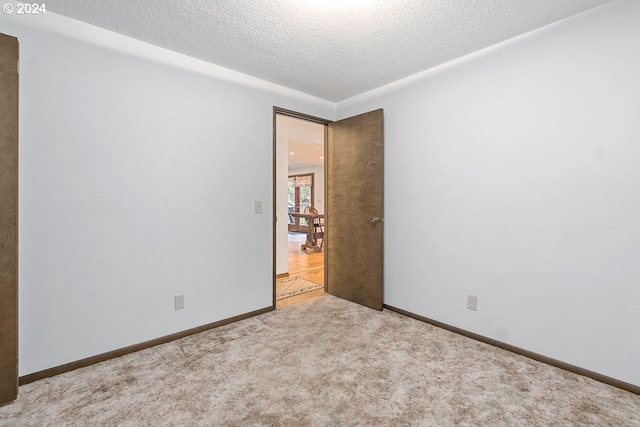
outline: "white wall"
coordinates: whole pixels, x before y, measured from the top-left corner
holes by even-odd
[[[0,31],[20,38],[20,249],[19,318],[20,376],[272,305],[272,197],[273,105],[333,119],[336,105],[46,12],[45,16],[0,15]],[[173,296],[185,295],[185,310],[173,311]],[[254,214],[255,200],[264,201],[264,215]]]
[[[406,80],[338,104],[339,119],[383,106],[385,115],[385,303],[640,386],[640,340],[637,329],[640,294],[640,166],[640,121],[637,114],[640,95],[640,1],[616,2]],[[466,294],[478,295],[478,312],[466,309]]]
[[[287,164],[288,154],[289,124],[290,120],[287,116],[278,115],[276,118],[276,215],[277,219],[276,226],[276,275],[288,273],[288,168]]]
[[[276,120],[276,184],[276,214],[277,218],[276,229],[276,274],[283,274],[288,273],[288,176],[300,173],[315,173],[314,205],[320,212],[324,212],[324,167],[309,167],[290,170],[288,166],[289,148],[289,142],[293,140],[302,141],[307,143],[324,144],[324,125],[282,115],[277,115]]]

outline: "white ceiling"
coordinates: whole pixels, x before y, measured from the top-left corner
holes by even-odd
[[[47,10],[101,27],[231,69],[332,101],[339,101],[381,86],[611,1],[607,0],[187,0],[57,0],[47,3]]]
[[[324,133],[325,129],[324,125],[319,124],[286,116],[277,114],[276,121],[278,140],[287,143],[288,151],[288,168],[291,173],[295,173],[298,169],[324,165]]]

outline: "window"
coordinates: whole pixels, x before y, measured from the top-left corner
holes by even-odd
[[[314,184],[314,173],[293,175],[288,177],[288,212],[289,210],[288,222],[290,231],[306,231],[307,225],[306,220],[302,218],[297,218],[291,215],[292,212],[304,212],[305,209],[313,205],[314,195],[313,182]]]

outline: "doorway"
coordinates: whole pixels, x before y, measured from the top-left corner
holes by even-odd
[[[325,250],[321,236],[324,223],[325,187],[324,168],[326,129],[327,121],[278,109],[274,109],[274,200],[276,224],[274,234],[275,247],[274,266],[275,285],[274,290],[274,306],[278,308],[311,299],[323,294],[325,290],[324,272],[325,268]],[[317,220],[305,216],[317,211]]]
[[[384,197],[384,180],[383,176],[384,154],[384,111],[379,109],[333,122],[274,107],[274,176],[273,213],[274,217],[273,306],[278,309],[276,294],[278,271],[283,271],[284,259],[278,256],[278,250],[284,250],[282,240],[278,243],[279,230],[286,231],[287,221],[283,219],[289,215],[286,194],[279,194],[287,188],[278,182],[284,183],[288,168],[287,153],[288,145],[284,144],[285,135],[278,132],[278,119],[293,118],[305,122],[320,124],[324,135],[323,178],[326,215],[322,240],[326,254],[324,258],[324,291],[335,296],[378,310],[383,310]],[[301,250],[322,248],[309,240],[316,236],[309,236]],[[305,215],[309,221],[324,219],[325,214]]]

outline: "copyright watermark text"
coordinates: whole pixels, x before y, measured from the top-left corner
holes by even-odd
[[[19,3],[15,5],[9,3],[5,3],[2,7],[3,12],[6,14],[13,14],[11,13],[20,14],[42,14],[46,13],[46,6],[44,3],[40,4],[36,3]]]

